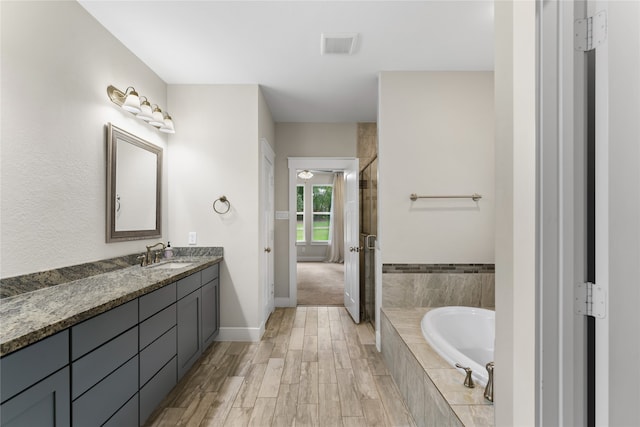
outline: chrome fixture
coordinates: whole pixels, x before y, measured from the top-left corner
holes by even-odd
[[[314,175],[313,173],[308,170],[304,170],[300,172],[299,172],[297,176],[302,179],[307,180],[313,177]]]
[[[162,257],[163,252],[166,246],[163,242],[158,242],[157,244],[151,245],[146,246],[146,253],[137,258],[143,258],[141,261],[141,266],[145,266],[153,264],[159,262]],[[151,249],[152,249],[159,245],[162,245],[162,250],[156,251],[152,254]]]
[[[172,118],[169,114],[163,112],[157,104],[152,105],[145,96],[139,96],[135,89],[130,86],[124,92],[110,84],[107,88],[107,93],[111,101],[137,117],[155,127],[161,132],[174,134],[175,130]]]
[[[493,395],[493,382],[494,366],[494,362],[492,361],[486,364],[486,368],[488,373],[488,379],[487,384],[485,388],[484,395],[485,399],[489,400],[490,402],[494,402]]]
[[[456,367],[464,370],[466,374],[466,376],[464,382],[464,386],[470,388],[474,388],[475,386],[474,382],[472,378],[472,369],[469,367],[464,367],[458,363],[456,363]]]
[[[212,206],[214,211],[219,214],[225,214],[229,212],[230,208],[230,203],[227,197],[223,195],[214,201]],[[224,207],[220,208],[217,205],[218,203],[222,203]]]
[[[411,201],[415,201],[418,199],[427,199],[425,198],[433,199],[456,198],[470,198],[475,202],[482,198],[482,195],[475,193],[471,195],[454,195],[432,196],[419,196],[415,193],[410,194],[410,199]]]

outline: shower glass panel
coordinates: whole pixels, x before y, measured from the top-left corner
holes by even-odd
[[[368,166],[364,168],[360,174],[360,249],[360,288],[361,320],[375,323],[375,244],[377,231],[377,159],[376,157]]]

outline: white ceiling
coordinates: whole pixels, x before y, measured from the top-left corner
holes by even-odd
[[[377,120],[377,76],[380,71],[446,70],[493,70],[493,0],[398,1],[108,1],[80,0],[80,4],[168,84],[260,84],[276,122],[372,122]],[[322,33],[359,32],[359,46],[353,56],[320,55],[320,40]]]

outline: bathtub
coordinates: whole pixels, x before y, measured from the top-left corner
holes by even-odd
[[[495,331],[495,312],[491,310],[469,307],[450,306],[433,309],[426,313],[421,322],[421,328],[426,340],[438,354],[453,366],[457,363],[472,369],[472,378],[483,386],[487,384],[488,376],[485,365],[493,360]]]

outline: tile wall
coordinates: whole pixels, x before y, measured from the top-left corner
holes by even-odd
[[[391,308],[414,307],[429,307],[452,306],[457,305],[490,308],[495,307],[495,269],[493,264],[384,264],[382,282],[382,306]]]

